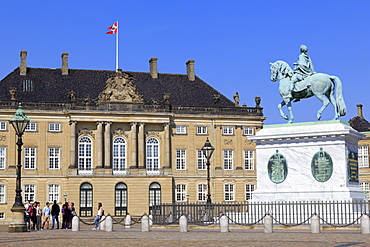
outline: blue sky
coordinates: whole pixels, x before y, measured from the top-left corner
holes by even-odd
[[[0,78],[4,77],[18,66],[20,61],[19,54],[20,50],[28,50],[27,63],[28,67],[61,68],[61,52],[69,52],[69,67],[76,69],[115,69],[115,35],[106,35],[106,28],[118,20],[120,25],[119,42],[120,51],[119,55],[120,67],[125,71],[149,72],[148,60],[152,57],[158,57],[158,73],[186,73],[185,62],[189,59],[195,59],[195,74],[231,99],[235,92],[239,92],[241,102],[254,107],[254,97],[259,95],[262,99],[261,105],[267,118],[264,124],[277,124],[287,122],[281,118],[276,106],[281,100],[278,91],[278,83],[270,81],[269,62],[284,60],[292,66],[299,54],[299,45],[307,44],[316,71],[338,76],[343,81],[344,95],[347,106],[347,115],[339,119],[346,121],[357,115],[356,104],[364,104],[364,117],[370,120],[369,90],[370,86],[370,1],[260,1],[210,1],[206,0],[182,1],[149,0],[145,1],[84,1],[0,1],[0,25],[2,30],[0,38]],[[318,99],[310,98],[294,104],[295,122],[316,121],[316,111],[322,106]],[[324,112],[321,120],[332,120],[334,113],[330,105]]]

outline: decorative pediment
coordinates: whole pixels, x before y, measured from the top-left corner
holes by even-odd
[[[95,138],[95,136],[92,130],[84,129],[80,130],[78,132],[79,137],[80,136],[87,135],[93,137],[91,138]]]
[[[113,136],[124,136],[126,138],[130,137],[129,136],[125,131],[121,129],[118,129],[113,131]]]
[[[98,95],[98,101],[122,102],[135,102],[140,103],[144,102],[143,96],[136,92],[136,88],[133,84],[134,79],[120,69],[118,69],[116,73],[111,76],[106,82],[106,85],[103,91]]]

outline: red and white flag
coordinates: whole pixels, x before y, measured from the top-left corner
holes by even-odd
[[[116,22],[111,26],[107,28],[111,30],[105,34],[114,34],[118,32],[118,22]]]

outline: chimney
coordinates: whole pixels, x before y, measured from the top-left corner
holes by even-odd
[[[27,73],[27,66],[26,61],[27,51],[25,50],[21,50],[20,55],[21,59],[20,68],[20,75],[26,75]]]
[[[194,64],[195,60],[188,60],[186,63],[187,68],[187,72],[188,78],[190,81],[195,81],[195,79]]]
[[[357,106],[358,116],[361,118],[363,118],[363,113],[362,109],[363,105],[361,104],[360,104],[355,105]]]
[[[69,53],[65,52],[63,52],[61,57],[62,59],[62,75],[68,75],[69,70],[68,65],[68,57]]]
[[[153,57],[149,60],[150,68],[150,73],[152,78],[154,79],[158,78],[157,62],[158,58],[154,57]]]

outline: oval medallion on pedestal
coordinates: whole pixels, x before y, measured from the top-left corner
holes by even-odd
[[[329,180],[332,174],[333,170],[333,163],[330,155],[321,148],[320,147],[320,151],[316,153],[312,159],[311,164],[311,169],[313,177],[319,182],[325,182]]]
[[[279,183],[283,182],[286,179],[287,175],[287,171],[288,173],[286,158],[276,150],[276,153],[272,155],[269,159],[268,164],[268,174],[271,181],[275,183]]]

